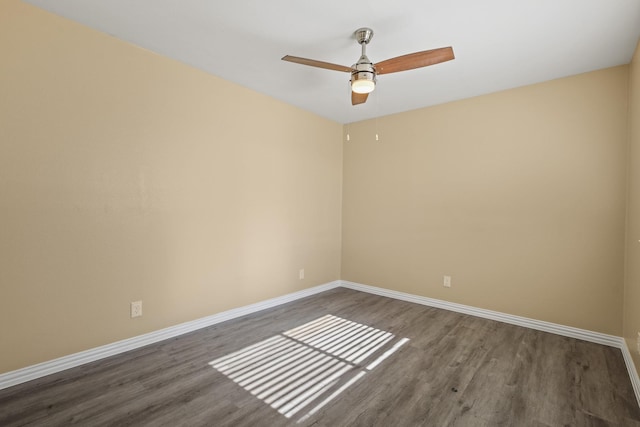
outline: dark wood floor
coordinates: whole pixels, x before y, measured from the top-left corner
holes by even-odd
[[[0,391],[0,426],[128,426],[594,426],[640,426],[640,414],[620,350],[547,333],[345,289],[334,290],[208,328]]]

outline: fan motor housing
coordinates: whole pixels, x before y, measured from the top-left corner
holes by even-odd
[[[366,71],[353,71],[351,81],[363,80],[367,80],[371,81],[376,82],[376,76],[374,72]]]
[[[351,74],[351,81],[353,82],[357,80],[367,80],[371,81],[376,82],[376,70],[371,62],[362,62],[362,57],[360,61],[352,66],[353,70]],[[366,61],[369,59],[365,57]]]

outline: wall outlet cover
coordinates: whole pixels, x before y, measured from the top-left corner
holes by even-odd
[[[139,317],[142,316],[142,300],[138,301],[131,302],[130,310],[131,318]]]
[[[449,288],[451,287],[451,276],[446,276],[445,274],[443,282],[443,286]]]

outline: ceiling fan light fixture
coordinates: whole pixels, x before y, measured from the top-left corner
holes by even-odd
[[[455,58],[452,47],[446,47],[416,52],[392,58],[374,64],[366,55],[366,48],[373,35],[373,31],[369,28],[364,27],[355,31],[354,35],[356,40],[361,45],[361,55],[357,62],[350,67],[306,58],[285,55],[282,60],[309,66],[342,72],[350,73],[351,99],[352,106],[365,103],[369,94],[375,90],[377,75],[394,73],[428,66],[451,60]]]
[[[376,81],[375,80],[375,74],[371,72],[367,71],[359,71],[352,74],[351,83],[351,88],[353,92],[360,94],[367,94],[372,92],[375,88]]]

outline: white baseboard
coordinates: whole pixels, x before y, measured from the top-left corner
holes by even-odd
[[[2,374],[0,374],[0,390],[45,376],[128,351],[190,332],[222,322],[290,302],[341,286],[339,280],[329,283],[253,304],[237,308],[156,331],[66,356]]]
[[[638,404],[640,407],[640,379],[625,340],[620,337],[562,325],[518,316],[435,299],[347,281],[342,280],[341,286],[350,289],[433,307],[516,325],[577,339],[621,349],[622,353]]]
[[[341,281],[342,286],[346,288],[424,305],[502,322],[569,337],[614,347],[620,348],[620,337],[557,324],[484,309],[406,293],[365,285],[347,281]]]
[[[623,356],[629,375],[636,397],[639,407],[640,405],[640,378],[637,371],[630,352],[625,340],[621,337],[622,345],[621,349]]]

